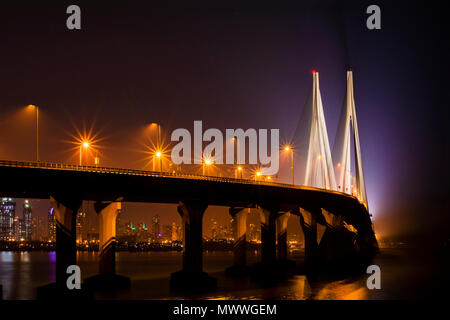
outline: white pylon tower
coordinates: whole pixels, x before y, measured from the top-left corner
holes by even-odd
[[[305,180],[305,185],[313,187],[331,190],[336,190],[336,183],[335,176],[329,143],[320,90],[319,83],[319,73],[314,71],[313,72],[313,91],[311,107],[312,111],[311,126],[309,134],[309,144],[307,150]]]
[[[341,113],[340,120],[333,149],[333,156],[335,163],[335,171],[337,179],[337,190],[346,193],[356,196],[362,202],[367,206],[367,198],[362,165],[360,144],[357,121],[355,106],[353,86],[353,76],[352,71],[347,71],[347,84],[346,93],[343,106]],[[353,127],[354,148],[355,158],[355,167],[356,175],[354,178],[351,172],[351,133]]]

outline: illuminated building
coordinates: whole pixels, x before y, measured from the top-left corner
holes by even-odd
[[[32,239],[34,240],[41,241],[41,239],[42,231],[41,233],[42,222],[41,218],[37,217],[35,217],[34,219],[33,217],[32,230]]]
[[[76,237],[78,241],[82,242],[87,239],[88,228],[87,227],[87,213],[84,211],[79,211],[76,218]]]
[[[152,238],[156,241],[161,237],[160,228],[160,219],[159,215],[154,215],[152,219]]]
[[[144,222],[143,222],[139,224],[138,228],[137,237],[137,241],[140,242],[148,242],[150,237],[149,235],[148,228]]]
[[[218,226],[217,222],[213,217],[211,220],[211,239],[215,240],[218,239],[218,235],[219,231],[218,230]]]
[[[163,237],[162,237],[164,241],[172,241],[172,233],[173,233],[172,229],[172,225],[164,225],[163,228]]]
[[[19,216],[15,216],[14,218],[13,227],[13,237],[15,241],[21,241],[19,240],[23,237],[22,234],[22,219],[19,218]]]
[[[15,207],[15,202],[10,198],[2,198],[0,205],[0,240],[6,241],[14,239],[14,229]]]
[[[47,225],[48,229],[48,240],[53,242],[56,241],[56,230],[55,215],[54,208],[50,207],[48,213]]]
[[[130,222],[127,225],[126,223],[125,232],[125,236],[124,238],[128,239],[129,242],[135,242],[137,237],[137,231],[135,226],[132,221],[128,221]]]
[[[261,237],[260,230],[257,225],[253,224],[249,224],[248,239],[248,241],[252,241],[254,242],[259,241]]]
[[[122,216],[123,212],[122,209],[118,209],[117,211],[116,224],[116,232],[117,236],[121,236],[125,235],[125,233],[126,225],[122,223]]]
[[[23,211],[23,217],[21,234],[21,238],[22,238],[26,241],[31,241],[32,239],[32,231],[33,229],[32,224],[33,226],[32,219],[32,208],[28,200],[24,200]]]
[[[171,237],[171,241],[179,241],[181,240],[181,236],[180,231],[181,227],[177,226],[178,225],[174,222],[172,222],[172,228]]]

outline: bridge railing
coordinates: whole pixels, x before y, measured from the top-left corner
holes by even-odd
[[[121,168],[90,166],[82,166],[74,164],[69,164],[46,162],[23,161],[5,160],[0,160],[0,166],[7,167],[36,168],[40,169],[61,170],[86,172],[95,173],[118,174],[123,175],[150,176],[153,177],[178,178],[211,181],[217,182],[264,185],[289,188],[313,190],[338,194],[357,199],[356,197],[348,194],[336,191],[305,186],[276,182],[270,182],[258,180],[223,177],[201,175],[197,174],[191,174],[175,172],[166,172]]]

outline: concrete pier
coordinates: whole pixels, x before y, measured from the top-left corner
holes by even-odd
[[[260,214],[261,226],[261,263],[268,265],[273,264],[276,260],[276,218],[278,214],[279,208],[275,206],[269,206],[263,207],[259,206],[258,209]]]
[[[183,265],[182,270],[174,273],[171,276],[170,284],[171,290],[178,291],[201,291],[213,289],[218,285],[216,279],[209,277],[203,270],[202,247],[202,222],[204,213],[208,206],[207,202],[199,200],[190,200],[186,201],[181,201],[178,206],[177,210],[181,217],[184,230],[183,235]]]
[[[315,215],[312,212],[302,208],[299,208],[300,214],[300,223],[304,234],[305,248],[305,265],[308,267],[312,267],[316,265],[318,256],[317,229],[317,224]]]
[[[83,296],[82,290],[69,290],[67,287],[67,281],[70,274],[67,273],[68,266],[77,265],[76,256],[76,217],[82,202],[81,198],[74,196],[50,196],[50,203],[55,213],[56,235],[56,282],[42,287],[37,288],[37,295],[38,299],[70,298]]]
[[[95,276],[86,279],[85,284],[90,287],[97,290],[110,290],[130,288],[130,278],[116,274],[116,229],[116,219],[118,214],[121,209],[121,202],[101,202],[99,201],[94,204],[94,208],[99,217],[99,274]]]
[[[356,244],[357,235],[356,230],[352,227],[344,225],[344,218],[322,209],[322,215],[324,218],[326,225],[326,229],[319,246],[323,260],[328,264],[345,264],[349,262],[349,259],[353,259],[358,251]]]
[[[290,217],[290,212],[280,212],[276,219],[277,241],[277,256],[278,260],[286,260],[288,259],[288,255],[287,232],[287,227],[288,221]]]
[[[248,213],[250,209],[246,208],[238,207],[240,208],[230,207],[229,212],[233,219],[232,226],[234,237],[233,251],[234,259],[234,265],[226,269],[226,275],[245,277],[249,274],[249,268],[247,265],[247,242],[246,238],[247,224],[247,219]]]

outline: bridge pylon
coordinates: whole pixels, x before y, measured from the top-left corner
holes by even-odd
[[[320,90],[319,83],[319,72],[313,72],[313,87],[311,104],[304,107],[310,108],[308,113],[311,118],[309,119],[310,129],[306,137],[308,141],[306,159],[305,180],[304,185],[331,190],[336,190],[336,183],[329,143]]]
[[[346,193],[354,195],[363,203],[367,206],[367,197],[363,172],[361,151],[354,96],[353,79],[353,75],[352,71],[347,71],[347,81],[346,92],[341,112],[339,123],[333,148],[333,158],[335,165],[335,171],[337,186],[337,190]],[[352,168],[351,157],[351,147],[352,137],[354,141],[354,156],[356,176],[354,178],[351,173]]]

